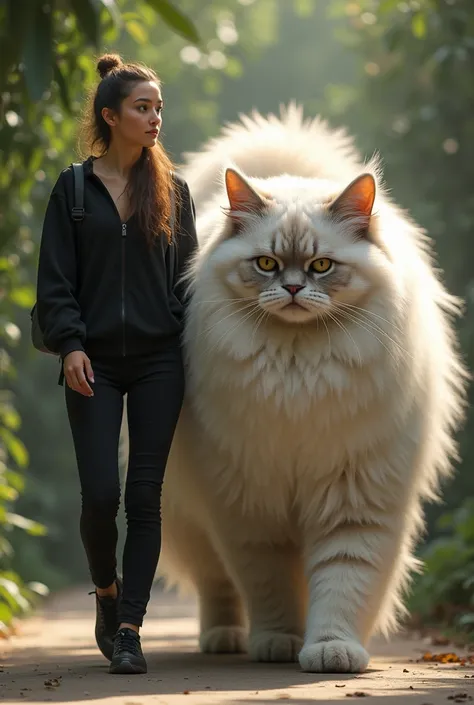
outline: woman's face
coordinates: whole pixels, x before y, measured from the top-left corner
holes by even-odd
[[[119,113],[106,108],[102,111],[103,117],[110,126],[112,131],[112,139],[116,138],[122,142],[139,147],[153,147],[157,140],[161,127],[163,102],[160,87],[155,81],[140,81],[135,84],[131,92],[122,102]]]

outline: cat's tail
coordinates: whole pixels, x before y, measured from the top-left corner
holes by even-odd
[[[362,161],[352,139],[344,129],[333,129],[320,117],[305,119],[302,106],[292,102],[287,106],[280,106],[280,116],[272,114],[264,116],[255,110],[249,115],[240,115],[240,121],[226,124],[218,136],[208,140],[198,152],[186,153],[183,174],[189,185],[198,209],[210,199],[221,186],[223,169],[232,164],[251,177],[265,178],[286,174],[298,176],[322,178],[339,181],[343,177],[351,178],[360,172]]]

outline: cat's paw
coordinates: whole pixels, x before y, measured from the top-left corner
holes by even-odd
[[[273,632],[257,632],[250,637],[249,644],[249,656],[252,661],[269,662],[294,662],[298,660],[298,654],[302,648],[303,642],[302,638],[296,635]]]
[[[204,653],[216,654],[231,653],[243,653],[247,651],[247,633],[244,628],[237,626],[216,626],[201,633],[199,640],[200,649]]]
[[[363,672],[367,667],[369,660],[369,654],[360,644],[355,641],[332,640],[312,644],[308,644],[304,646],[299,655],[299,661],[303,671],[315,673],[354,673]]]

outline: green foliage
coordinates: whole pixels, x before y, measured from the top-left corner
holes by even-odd
[[[465,632],[474,638],[474,498],[469,498],[457,509],[442,515],[436,525],[442,535],[429,543],[423,551],[421,556],[425,563],[424,573],[416,580],[410,603],[411,610],[423,624],[435,624]]]
[[[23,96],[33,102],[40,101],[50,86],[53,76],[67,90],[70,68],[75,56],[74,46],[61,46],[57,39],[63,39],[65,29],[75,33],[80,46],[89,45],[98,50],[103,35],[111,26],[121,29],[123,20],[116,0],[69,0],[61,4],[61,9],[55,9],[54,5],[35,0],[6,0],[0,11],[0,41],[4,50],[2,70],[0,76],[0,93],[12,86],[12,80],[20,89]],[[199,36],[193,22],[168,0],[142,0],[158,14],[171,29],[192,42],[199,43]]]

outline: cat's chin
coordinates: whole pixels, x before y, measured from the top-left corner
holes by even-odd
[[[322,316],[322,311],[315,309],[308,309],[298,305],[288,305],[281,308],[269,310],[269,313],[280,320],[290,324],[301,324],[313,322]]]

